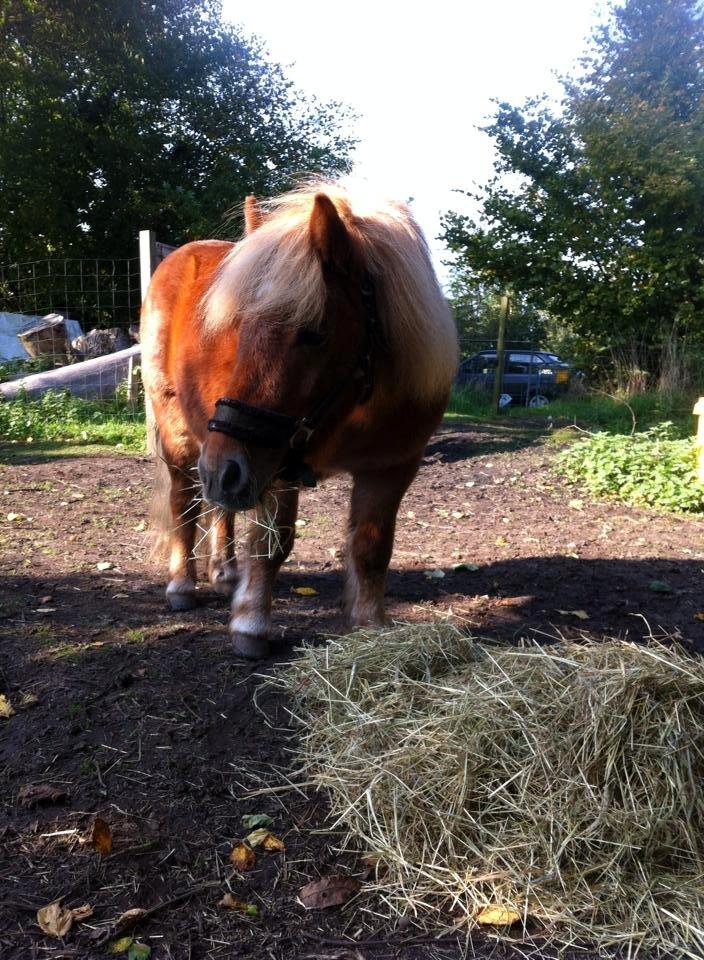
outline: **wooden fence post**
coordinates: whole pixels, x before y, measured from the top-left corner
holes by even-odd
[[[146,297],[152,275],[158,263],[157,258],[157,246],[155,232],[150,230],[142,230],[139,234],[140,268],[140,278],[141,298],[143,304]],[[145,407],[146,438],[147,452],[150,456],[156,456],[158,450],[156,421],[150,399],[145,391],[144,401]]]
[[[506,292],[501,298],[500,306],[496,356],[496,367],[494,378],[492,397],[492,408],[495,413],[500,412],[500,399],[502,391],[503,383],[505,348],[505,339],[508,315],[509,313],[509,296]]]

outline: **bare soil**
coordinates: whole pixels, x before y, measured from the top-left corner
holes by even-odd
[[[136,939],[151,946],[153,960],[246,957],[256,960],[321,957],[329,960],[477,956],[548,956],[538,945],[514,950],[476,935],[473,941],[428,943],[408,920],[386,918],[373,892],[365,889],[347,906],[307,912],[296,897],[301,886],[323,875],[341,873],[367,879],[361,857],[335,852],[339,837],[326,823],[326,797],[303,789],[271,791],[297,770],[295,731],[288,728],[286,699],[262,683],[262,675],[277,671],[297,645],[340,633],[341,554],[349,483],[339,478],[303,495],[296,547],[278,582],[274,611],[277,644],[272,659],[254,666],[234,658],[225,631],[227,606],[202,586],[202,606],[186,615],[165,609],[163,571],[149,561],[146,531],[152,464],[142,458],[102,454],[51,458],[17,447],[4,450],[0,476],[0,571],[2,578],[0,688],[17,712],[1,722],[0,957],[105,957],[105,931],[127,908],[158,908],[133,929]],[[477,634],[512,641],[520,637],[603,636],[676,638],[698,652],[704,647],[704,521],[594,501],[556,477],[549,466],[555,451],[535,429],[473,426],[442,429],[429,445],[419,476],[402,504],[388,591],[388,612],[399,622],[451,616]],[[228,862],[232,844],[247,834],[242,815],[267,812],[286,847],[285,853],[259,853],[255,870],[239,875]],[[36,924],[36,910],[61,896],[70,908],[90,903],[94,913],[60,940],[47,938]],[[97,815],[110,823],[115,846],[104,856],[80,841]],[[23,786],[49,784],[63,794],[55,802],[25,806],[18,797]],[[216,904],[227,891],[258,908],[256,917],[224,909]],[[317,590],[315,597],[294,592],[301,585]]]

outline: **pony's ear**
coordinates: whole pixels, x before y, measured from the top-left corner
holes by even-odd
[[[352,243],[346,228],[331,199],[325,193],[319,193],[315,195],[310,221],[310,236],[313,247],[319,256],[323,266],[336,268],[344,272],[348,270],[352,256]]]
[[[256,197],[252,195],[248,195],[245,199],[244,207],[245,229],[245,235],[247,236],[252,233],[260,226],[264,219],[261,210],[258,205]]]

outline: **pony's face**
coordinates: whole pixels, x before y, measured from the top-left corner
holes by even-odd
[[[346,385],[324,416],[311,443],[327,433],[347,414],[359,396],[360,385],[357,373],[362,352],[366,347],[366,314],[361,291],[361,272],[357,265],[349,235],[332,202],[324,195],[317,195],[309,224],[311,246],[319,259],[325,282],[326,296],[322,318],[311,324],[293,324],[280,317],[259,317],[255,320],[240,323],[236,364],[226,395],[252,408],[297,418],[309,416],[341,383]],[[271,443],[270,438],[248,442],[218,431],[211,431],[204,441],[198,467],[206,499],[231,511],[247,509],[254,506],[273,482],[281,478],[292,450],[288,440]]]

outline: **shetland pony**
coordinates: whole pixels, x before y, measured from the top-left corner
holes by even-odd
[[[220,508],[210,528],[209,580],[216,590],[234,593],[229,627],[237,654],[254,660],[268,654],[273,583],[277,572],[292,548],[300,487],[337,473],[350,473],[353,481],[348,533],[345,607],[350,624],[384,624],[383,594],[399,503],[416,473],[427,440],[443,414],[457,364],[457,343],[453,320],[433,272],[425,240],[406,206],[391,202],[370,204],[338,185],[318,183],[261,204],[249,197],[245,205],[245,235],[239,242],[193,241],[171,254],[155,271],[142,311],[141,334],[144,385],[154,413],[161,454],[168,471],[171,541],[167,598],[174,610],[195,604],[196,574],[194,547],[201,497]],[[237,568],[233,550],[233,512],[254,510],[248,546]]]

